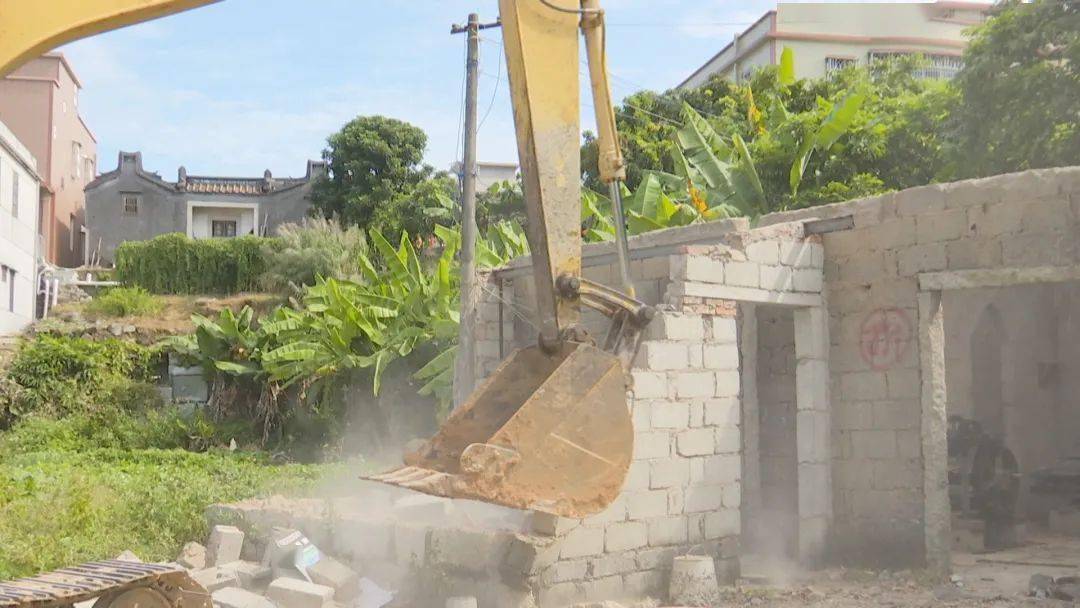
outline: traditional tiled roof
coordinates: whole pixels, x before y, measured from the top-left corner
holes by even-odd
[[[218,194],[223,195],[258,196],[270,194],[305,184],[318,174],[324,174],[326,165],[324,161],[308,161],[306,176],[297,178],[274,178],[269,170],[265,171],[262,178],[206,176],[188,176],[185,167],[178,168],[177,181],[171,182],[162,179],[160,175],[142,170],[141,154],[137,152],[133,153],[120,152],[117,169],[100,175],[85,187],[89,190],[116,177],[125,162],[133,163],[136,174],[165,189],[188,193],[212,195]]]

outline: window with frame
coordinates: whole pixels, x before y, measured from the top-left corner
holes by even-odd
[[[12,179],[12,215],[17,218],[19,213],[19,176],[16,169],[12,169],[11,173]]]
[[[139,210],[139,195],[135,193],[122,193],[122,214],[130,216],[137,215]]]
[[[234,220],[212,220],[212,236],[218,238],[228,238],[235,237],[237,233],[237,222]]]
[[[77,178],[81,177],[82,169],[82,147],[80,143],[72,141],[71,150],[71,178]]]
[[[5,265],[0,265],[0,278],[7,287],[7,306],[8,312],[15,313],[15,270]]]
[[[856,63],[856,59],[849,57],[825,57],[825,69],[826,75],[828,75],[853,65]]]

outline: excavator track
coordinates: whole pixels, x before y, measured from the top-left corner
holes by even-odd
[[[180,565],[144,563],[116,560],[106,560],[87,563],[43,573],[30,577],[0,582],[0,608],[46,608],[68,606],[89,600],[98,599],[93,608],[127,608],[138,606],[145,608],[213,608],[210,596],[205,589],[191,578]]]

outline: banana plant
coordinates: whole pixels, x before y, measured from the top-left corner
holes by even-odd
[[[837,104],[819,98],[818,103],[820,108],[828,112],[826,116],[813,132],[803,139],[789,174],[789,186],[793,197],[797,194],[807,167],[814,152],[820,150],[828,150],[846,133],[850,130],[865,99],[865,94],[854,92],[847,95]]]

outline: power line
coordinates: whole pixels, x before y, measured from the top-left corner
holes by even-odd
[[[502,62],[503,52],[497,52],[498,60],[498,66],[496,71],[497,79],[492,92],[489,104],[477,128],[478,133],[481,130],[489,115],[492,110],[502,77]]]

